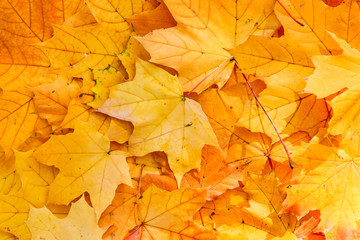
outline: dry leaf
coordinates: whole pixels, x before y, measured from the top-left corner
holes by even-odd
[[[55,216],[45,207],[39,209],[31,208],[29,213],[29,217],[26,222],[31,232],[32,238],[37,240],[44,239],[52,240],[61,239],[97,240],[101,238],[102,233],[101,229],[97,226],[96,213],[85,201],[83,196],[77,203],[73,203],[68,216],[64,219],[60,219]]]

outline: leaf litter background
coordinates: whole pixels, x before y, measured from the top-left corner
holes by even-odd
[[[48,0],[13,1],[0,0],[0,179],[0,239],[283,239],[359,239],[360,207],[359,99],[360,55],[360,6],[357,0],[332,1],[310,0],[246,0],[242,1],[120,0]],[[273,121],[296,167],[291,170],[286,152],[269,120],[254,97],[247,80]]]

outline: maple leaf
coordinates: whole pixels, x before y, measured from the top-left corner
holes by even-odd
[[[306,214],[307,210],[318,209],[321,211],[321,221],[319,227],[326,229],[326,239],[343,239],[350,239],[355,237],[356,221],[359,215],[359,207],[356,205],[359,188],[357,184],[359,180],[359,167],[358,152],[359,136],[354,136],[350,143],[343,143],[342,149],[327,146],[319,144],[310,144],[305,153],[297,158],[296,162],[300,163],[304,165],[305,172],[287,184],[288,188],[286,187],[287,197],[284,203],[285,211],[291,211],[299,216]]]
[[[97,23],[96,19],[94,17],[87,6],[86,2],[80,2],[80,5],[76,13],[74,14],[70,17],[65,20],[63,24],[65,26],[76,28],[86,28],[90,26],[96,25]]]
[[[130,215],[126,222],[121,221],[117,221],[117,215],[122,213],[120,208],[110,212],[111,224],[114,224],[105,235],[105,239],[115,237],[122,237],[117,231],[117,227],[128,229],[129,232],[124,239],[151,239],[155,236],[159,236],[163,239],[179,239],[183,238],[190,239],[215,239],[212,233],[208,230],[197,225],[192,222],[192,216],[205,202],[206,191],[203,189],[191,189],[185,188],[168,192],[163,192],[153,186],[143,193],[141,199],[134,202],[127,202],[134,207],[129,206],[126,208],[132,208],[136,215]],[[160,204],[164,202],[167,204]]]
[[[96,213],[85,201],[84,197],[81,197],[77,202],[72,204],[71,208],[67,217],[63,219],[60,219],[55,216],[45,207],[39,209],[31,208],[29,214],[26,224],[29,228],[33,239],[72,239],[97,240],[101,238],[102,233],[101,229],[97,226]]]
[[[266,223],[270,218],[269,225],[271,226],[265,226],[265,229],[269,227],[269,232],[278,236],[282,236],[288,229],[294,229],[294,220],[291,215],[281,214],[280,212],[282,209],[282,204],[285,198],[285,194],[279,190],[280,181],[276,177],[275,172],[266,176],[249,175],[247,179],[248,180],[243,190],[249,194],[249,201],[251,212],[254,216],[259,217],[264,223],[264,225],[268,225]]]
[[[215,83],[221,88],[227,81],[232,71],[234,64],[231,54],[224,49],[231,49],[244,42],[259,24],[263,23],[272,12],[274,1],[247,1],[243,2],[221,1],[210,1],[212,0],[187,2],[170,0],[164,2],[169,9],[178,24],[175,28],[156,30],[142,38],[138,38],[139,40],[150,53],[152,62],[157,63],[171,67],[177,70],[179,74],[179,79],[182,84],[184,91],[192,91],[196,85],[195,92],[201,92]],[[201,80],[207,78],[204,82]]]
[[[129,139],[130,151],[136,155],[144,155],[153,151],[163,151],[168,154],[169,163],[170,167],[174,172],[179,184],[184,173],[192,169],[200,167],[201,153],[201,148],[206,144],[217,146],[216,138],[206,117],[202,111],[200,105],[194,101],[183,96],[182,90],[177,78],[171,75],[165,71],[150,64],[139,60],[137,63],[137,72],[133,81],[117,85],[110,88],[110,93],[109,98],[98,110],[111,116],[124,120],[131,121],[134,125],[134,131]]]
[[[329,133],[336,135],[341,134],[345,135],[348,134],[358,134],[359,124],[357,116],[359,112],[359,91],[356,89],[352,90],[347,90],[341,95],[336,97],[331,101],[331,105],[334,111],[334,117],[330,120],[329,125]]]
[[[95,130],[88,124],[78,122],[75,128],[75,132],[64,136],[54,136],[46,143],[36,149],[32,156],[41,163],[48,165],[53,165],[60,169],[59,173],[51,184],[49,191],[49,202],[59,204],[68,204],[75,198],[87,190],[90,194],[93,206],[98,217],[110,202],[114,195],[116,187],[121,183],[125,183],[131,185],[130,177],[127,165],[125,161],[126,153],[119,151],[114,151],[110,152],[110,144],[108,139]]]
[[[5,232],[1,232],[0,230],[0,238],[4,240],[16,240],[16,237],[13,235]]]
[[[79,84],[83,84],[81,88],[70,101],[67,108],[67,112],[63,120],[55,130],[53,131],[57,133],[66,129],[75,127],[75,122],[78,120],[90,123],[101,133],[104,134],[107,132],[109,125],[111,121],[111,118],[103,114],[97,112],[91,111],[91,107],[86,105],[93,100],[93,94],[90,89],[94,86],[90,71],[88,71],[83,75],[83,79],[79,79],[75,78],[71,81],[79,81]],[[125,135],[121,135],[120,137]]]
[[[119,143],[124,143],[129,140],[130,137],[133,130],[133,127],[131,123],[125,121],[119,120],[115,118],[113,118],[110,120],[110,124],[105,135],[106,136],[108,137],[110,141],[115,141]]]

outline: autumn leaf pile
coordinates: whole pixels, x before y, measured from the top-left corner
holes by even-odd
[[[360,239],[360,117],[360,3],[356,0],[331,1],[321,0],[158,0],[0,0],[0,240],[48,239],[108,239],[157,239],[202,239],[311,240]]]

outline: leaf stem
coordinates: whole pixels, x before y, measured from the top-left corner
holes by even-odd
[[[189,96],[192,92],[194,92],[195,89],[202,83],[210,76],[218,69],[224,64],[228,61],[234,58],[232,57],[231,57],[227,59],[220,64],[208,74],[198,83],[196,85],[191,91],[184,95],[185,97]]]
[[[199,215],[203,226],[205,227],[203,220],[203,218],[201,212],[201,208],[199,211]]]
[[[242,73],[243,76],[246,81],[246,82],[250,89],[256,100],[259,104],[267,117],[271,123],[280,140],[280,141],[282,144],[289,160],[289,164],[292,170],[293,168],[294,170],[294,166],[289,153],[285,144],[276,127],[270,116],[268,114],[264,107],[258,98],[250,83],[244,73]],[[237,63],[236,64],[237,66]]]
[[[139,199],[141,195],[140,196],[141,183],[143,171],[145,165],[142,164],[141,167],[139,180],[138,185],[137,200],[139,200]]]
[[[291,18],[298,24],[303,27],[306,26],[304,24],[295,19],[285,7],[279,0],[276,1],[279,3],[279,4]]]

